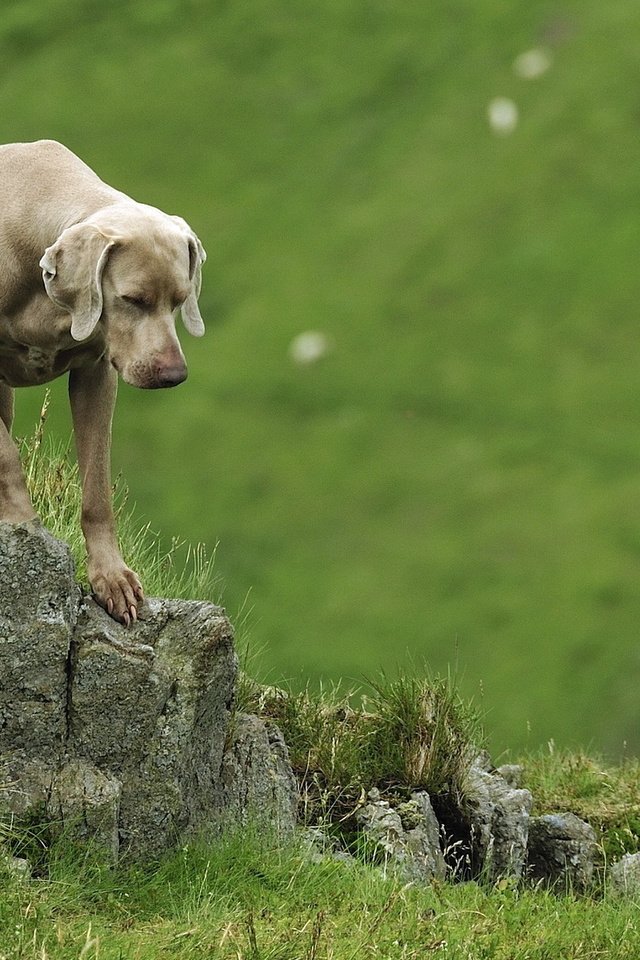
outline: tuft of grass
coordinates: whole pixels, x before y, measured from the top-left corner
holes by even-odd
[[[192,546],[174,537],[168,545],[160,535],[152,530],[151,525],[140,521],[134,507],[129,507],[129,491],[120,475],[113,484],[114,507],[121,549],[126,562],[140,575],[146,594],[182,599],[203,599],[217,601],[221,586],[214,571],[215,551],[210,556],[202,542]],[[68,544],[75,560],[78,578],[87,586],[85,545],[80,524],[80,513],[82,493],[78,467],[70,452],[70,443],[63,444],[51,438],[46,431],[49,397],[46,393],[38,421],[32,435],[18,441],[28,489],[35,509],[45,527],[55,536]]]
[[[371,764],[381,780],[385,770],[389,785],[398,784],[424,789],[434,795],[460,790],[463,778],[484,740],[479,718],[472,705],[462,699],[451,677],[399,677],[390,681],[383,675],[379,681],[370,683],[375,694],[366,700],[375,731],[370,742]]]
[[[365,695],[355,689],[344,693],[339,687],[315,693],[308,688],[300,693],[269,687],[254,687],[244,698],[242,707],[274,720],[283,732],[301,788],[304,817],[307,822],[347,822],[370,788],[376,787],[386,794],[401,795],[421,788],[433,796],[462,791],[465,774],[482,741],[479,721],[473,709],[461,699],[451,679],[404,677],[392,680],[384,677],[370,684],[371,692]]]

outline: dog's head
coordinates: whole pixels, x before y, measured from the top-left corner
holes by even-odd
[[[175,314],[180,308],[185,327],[194,337],[204,334],[204,325],[198,306],[202,265],[206,258],[202,244],[184,220],[169,216],[151,207],[127,201],[104,209],[78,224],[68,227],[45,252],[40,262],[46,291],[51,300],[71,315],[70,335],[75,341],[85,341],[95,336],[104,335],[111,362],[126,382],[144,388],[175,386],[187,377],[186,365],[175,330]]]

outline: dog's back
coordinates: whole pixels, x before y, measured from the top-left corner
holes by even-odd
[[[49,139],[34,142],[0,145],[0,310],[7,306],[15,294],[17,287],[39,280],[40,272],[38,264],[43,252],[61,233],[66,227],[85,218],[93,212],[109,204],[122,195],[104,183],[86,164],[60,143]]]

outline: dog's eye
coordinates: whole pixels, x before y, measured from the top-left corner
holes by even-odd
[[[172,310],[175,311],[182,307],[188,296],[181,297],[183,296],[178,296],[173,299],[172,304]]]
[[[123,295],[121,298],[122,301],[129,305],[137,307],[139,309],[146,309],[149,307],[149,303],[146,298],[142,296],[132,295]]]

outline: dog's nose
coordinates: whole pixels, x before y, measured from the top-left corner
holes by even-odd
[[[187,377],[187,368],[185,364],[174,365],[158,367],[156,372],[158,387],[173,387],[185,381]]]

